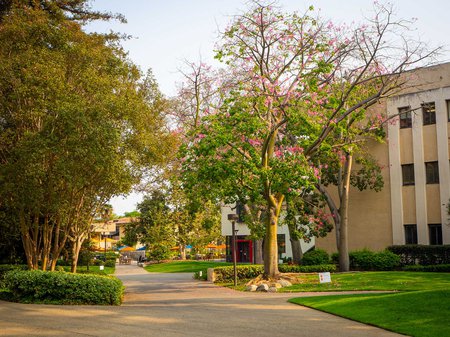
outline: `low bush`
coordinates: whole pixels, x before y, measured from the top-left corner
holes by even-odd
[[[169,248],[165,245],[161,244],[153,244],[151,247],[150,251],[148,254],[149,259],[152,260],[160,262],[161,261],[166,260],[170,258],[171,252]]]
[[[389,251],[373,252],[369,250],[365,249],[365,250],[350,252],[349,256],[350,260],[350,269],[355,270],[359,270],[368,271],[372,270],[377,271],[388,270],[392,270],[400,265],[400,257],[397,255]]]
[[[309,265],[304,266],[302,265],[286,265],[282,264],[284,265],[279,265],[279,271],[283,273],[304,273],[325,272],[335,272],[336,270],[336,266],[332,264]]]
[[[421,265],[414,265],[406,266],[402,268],[404,271],[421,272],[450,272],[450,264],[441,264],[439,265],[429,265],[425,266]]]
[[[388,250],[400,256],[400,262],[402,266],[409,265],[427,265],[450,264],[450,245],[399,245],[397,246],[392,246],[388,247]]]
[[[104,264],[105,267],[115,267],[115,265],[116,261],[114,260],[107,260]]]
[[[4,279],[7,272],[9,272],[13,270],[26,270],[29,268],[25,265],[15,265],[7,264],[4,264],[0,265],[0,289],[5,287],[4,283]]]
[[[278,266],[281,273],[302,273],[325,272],[336,272],[336,265],[328,265],[304,266],[294,265],[282,264]],[[237,268],[237,278],[242,280],[245,279],[251,279],[263,274],[265,268],[261,265],[238,265]],[[216,277],[216,282],[223,282],[232,281],[234,276],[233,266],[227,266],[225,267],[219,267],[214,269]]]
[[[262,265],[241,265],[237,267],[237,279],[251,279],[256,277],[263,273],[264,269]],[[229,281],[233,280],[234,275],[234,271],[233,266],[227,266],[225,267],[219,267],[214,269],[216,276],[216,282],[222,282]]]
[[[323,250],[319,249],[314,249],[316,250],[309,251],[304,254],[302,260],[302,265],[307,266],[312,265],[316,265],[329,264],[330,260],[330,258],[327,252]]]
[[[120,305],[123,295],[124,288],[120,280],[113,277],[85,274],[81,275],[62,272],[48,272],[37,270],[25,271],[13,270],[5,274],[5,284],[15,301],[31,303],[85,304]]]

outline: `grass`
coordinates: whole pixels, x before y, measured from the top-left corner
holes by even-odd
[[[450,326],[447,319],[450,314],[450,273],[388,272],[365,272],[360,273],[332,274],[333,283],[326,285],[313,285],[314,279],[308,277],[306,283],[286,288],[283,291],[318,291],[361,290],[390,290],[403,291],[399,293],[342,295],[294,298],[290,302],[306,306],[364,323],[381,327],[385,329],[408,335],[420,337],[443,336],[450,336]]]
[[[144,267],[148,272],[171,273],[193,273],[201,271],[205,272],[209,268],[232,265],[231,263],[222,262],[206,261],[172,261],[174,262],[161,263],[148,265]]]
[[[419,291],[389,294],[370,294],[326,296],[303,298],[295,298],[290,300],[290,302],[303,305],[364,323],[373,325],[400,333],[418,337],[446,336],[450,336],[450,326],[448,323],[448,317],[450,313],[450,290],[436,290],[434,291]]]
[[[284,292],[301,292],[334,291],[365,290],[407,291],[426,290],[434,290],[438,288],[450,288],[450,273],[409,272],[356,272],[354,273],[336,273],[331,275],[332,283],[328,283],[320,284],[318,278],[317,274],[306,274],[302,275],[302,283],[293,285],[293,286],[279,289]]]

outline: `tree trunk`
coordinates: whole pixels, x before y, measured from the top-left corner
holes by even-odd
[[[349,265],[348,236],[348,208],[349,198],[350,178],[352,163],[352,155],[348,153],[346,155],[346,161],[344,167],[343,181],[343,185],[340,208],[340,216],[341,224],[340,222],[339,241],[339,267],[341,272],[349,271]]]
[[[179,249],[180,255],[180,259],[182,260],[186,260],[186,248],[184,244],[180,244]]]
[[[80,238],[76,238],[76,239],[72,241],[72,258],[71,271],[72,273],[76,273],[79,254],[80,250],[81,250],[82,244],[84,240]]]
[[[277,235],[277,219],[275,215],[271,215],[269,219],[268,223],[266,227],[266,232],[264,244],[264,278],[272,278],[276,277],[279,273],[278,268],[278,258]]]
[[[299,239],[295,240],[291,238],[290,239],[292,251],[292,257],[293,261],[292,262],[296,264],[300,264],[303,254],[301,248],[300,240]]]
[[[334,202],[332,197],[324,186],[320,184],[317,184],[316,187],[321,193],[324,196],[328,206],[331,212],[335,227],[336,244],[336,248],[339,252],[340,232],[340,225],[341,223],[339,209]],[[338,184],[341,184],[340,180]]]
[[[257,239],[259,240],[255,240],[255,248],[254,263],[257,264],[263,264],[263,240],[261,239]]]

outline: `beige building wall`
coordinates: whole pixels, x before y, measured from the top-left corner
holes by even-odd
[[[398,114],[398,108],[409,107],[416,109],[412,116],[412,128],[400,129],[398,122],[388,124],[387,144],[370,144],[370,150],[384,167],[383,174],[385,184],[382,192],[351,190],[349,213],[349,250],[368,248],[374,250],[381,250],[392,244],[405,244],[404,224],[417,224],[418,244],[430,244],[428,224],[442,224],[443,244],[450,244],[450,227],[446,207],[450,198],[450,127],[448,110],[450,98],[450,62],[431,67],[418,69],[407,74],[408,84],[398,95],[388,99],[381,105],[389,115]],[[434,101],[436,110],[436,124],[423,126],[421,104]],[[425,162],[439,161],[439,184],[426,184]],[[326,237],[316,240],[316,246],[331,252],[337,251],[334,231]],[[402,164],[414,164],[415,185],[403,186]]]

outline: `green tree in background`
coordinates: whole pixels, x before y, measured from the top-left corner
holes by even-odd
[[[25,3],[12,0],[7,7],[3,6],[0,28],[0,200],[20,229],[28,266],[37,270],[40,260],[43,269],[54,269],[59,255],[67,242],[71,244],[73,259],[72,271],[76,271],[77,257],[95,214],[112,196],[128,192],[150,166],[162,163],[173,142],[171,135],[166,131],[161,111],[162,105],[157,87],[152,77],[142,80],[142,74],[126,57],[115,35],[86,34],[82,29],[81,23],[90,19],[105,18],[89,12],[85,1],[46,1]]]

